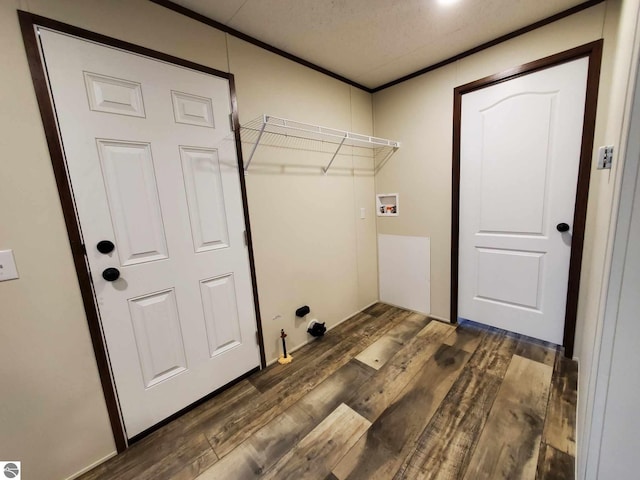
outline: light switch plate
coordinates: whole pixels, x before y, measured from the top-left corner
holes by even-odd
[[[19,278],[12,250],[0,250],[0,281],[10,280]]]
[[[366,208],[362,207],[360,209],[360,219],[365,219],[366,215],[365,214],[365,209]]]

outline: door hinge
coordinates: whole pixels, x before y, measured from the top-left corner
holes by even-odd
[[[230,113],[229,116],[230,127],[233,132],[235,129],[233,115],[234,114]]]
[[[256,344],[259,345],[260,345],[260,336],[258,331],[256,331],[255,334]]]
[[[599,148],[598,155],[598,160],[597,169],[612,169],[613,153],[614,146],[603,146]]]
[[[244,240],[245,246],[248,246],[248,237],[246,229],[243,233],[244,237]]]

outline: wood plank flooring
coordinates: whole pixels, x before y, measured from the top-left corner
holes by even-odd
[[[244,380],[133,445],[130,449],[83,475],[81,480],[172,479],[184,480],[287,479],[351,480],[356,479],[492,479],[571,480],[574,476],[577,364],[564,358],[552,345],[471,323],[454,326],[434,321],[416,313],[377,303],[328,332],[325,337],[297,350],[293,364],[276,364]]]

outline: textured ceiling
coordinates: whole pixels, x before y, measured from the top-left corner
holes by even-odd
[[[442,5],[439,0],[173,0],[173,2],[372,89],[376,87],[463,52],[467,50],[580,4],[583,0],[460,0],[448,5]]]

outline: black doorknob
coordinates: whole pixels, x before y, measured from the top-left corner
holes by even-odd
[[[116,268],[106,268],[102,273],[102,277],[107,281],[112,282],[116,280],[120,277],[120,273],[118,269]]]
[[[556,227],[559,232],[565,232],[569,231],[570,227],[567,223],[558,223]]]
[[[111,241],[107,240],[101,240],[96,246],[97,250],[102,254],[106,254],[110,253],[114,250],[115,246]]]

